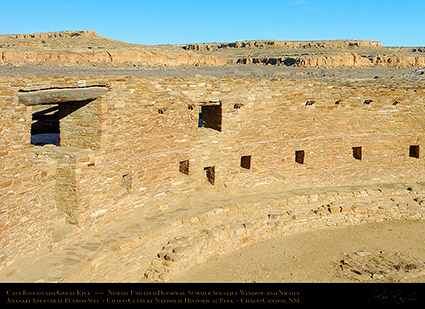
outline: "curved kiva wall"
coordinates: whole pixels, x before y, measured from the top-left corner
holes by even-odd
[[[392,190],[372,189],[358,191],[334,192],[327,193],[295,196],[271,201],[266,203],[254,203],[240,204],[219,208],[191,219],[175,230],[175,237],[166,242],[144,273],[145,280],[165,281],[172,279],[173,275],[201,263],[207,262],[210,258],[239,249],[259,241],[305,231],[348,225],[377,222],[398,219],[425,220],[425,190],[416,186],[409,186]]]
[[[379,186],[357,187],[341,187],[326,191],[320,190],[306,194],[291,192],[282,193],[253,202],[244,202],[227,205],[179,219],[171,219],[163,225],[149,232],[134,231],[133,237],[114,243],[112,250],[99,249],[90,260],[82,264],[63,280],[67,282],[162,282],[173,281],[174,276],[196,265],[207,262],[212,258],[267,239],[308,231],[366,223],[381,222],[385,220],[425,220],[425,183],[420,184],[390,184]]]
[[[13,76],[3,78],[0,84],[1,112],[0,172],[2,269],[6,269],[22,257],[34,254],[41,248],[55,248],[60,229],[70,225],[81,231],[90,231],[127,214],[136,208],[159,209],[165,212],[178,208],[189,200],[197,200],[202,205],[213,201],[243,198],[250,195],[316,188],[329,188],[354,185],[363,186],[386,183],[412,183],[424,181],[424,116],[425,94],[423,88],[409,85],[396,87],[377,84],[345,84],[331,85],[316,81],[305,81],[237,79],[200,76],[185,78],[147,78],[103,76],[86,78],[55,76]],[[70,102],[47,105],[27,105],[20,103],[20,93],[44,89],[79,88],[93,86],[108,87],[107,93],[80,106]],[[61,145],[34,146],[30,144],[32,123],[58,110]]]

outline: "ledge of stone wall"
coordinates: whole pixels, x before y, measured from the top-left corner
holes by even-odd
[[[174,275],[198,264],[203,263],[216,256],[248,246],[256,242],[300,232],[339,226],[378,222],[403,219],[414,220],[425,220],[425,187],[414,185],[392,191],[384,189],[365,190],[346,192],[334,192],[306,195],[299,195],[267,203],[247,203],[217,208],[201,215],[183,220],[177,220],[173,227],[173,234],[178,236],[168,240],[153,259],[150,265],[145,271],[143,281],[167,281]]]

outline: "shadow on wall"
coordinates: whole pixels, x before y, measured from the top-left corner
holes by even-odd
[[[60,120],[82,107],[93,101],[94,100],[87,100],[83,101],[60,103],[53,107],[50,107],[40,111],[34,112],[32,116],[31,135],[31,144],[37,146],[43,146],[47,144],[55,145],[56,146],[60,146]]]

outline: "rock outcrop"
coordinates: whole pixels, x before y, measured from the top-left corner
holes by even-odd
[[[36,65],[62,65],[66,66],[79,65],[97,65],[101,64],[112,65],[126,65],[146,67],[169,66],[185,66],[222,65],[226,64],[226,60],[213,55],[201,55],[173,46],[149,46],[122,42],[109,39],[102,36],[93,31],[66,31],[60,32],[8,35],[0,35],[0,64],[15,65],[31,64]]]
[[[280,48],[303,49],[314,48],[333,49],[365,47],[382,47],[381,42],[377,41],[363,40],[335,40],[313,41],[289,41],[267,40],[254,40],[250,41],[238,41],[230,43],[217,43],[195,44],[188,44],[182,47],[187,50],[195,50],[199,51],[206,50],[208,51],[231,48],[275,48],[280,47]]]
[[[279,65],[302,67],[318,67],[337,68],[341,67],[354,68],[364,68],[374,66],[381,66],[403,68],[415,68],[425,66],[425,56],[388,56],[384,55],[378,56],[377,55],[373,56],[360,55],[355,53],[342,53],[344,54],[311,56],[304,56],[272,57],[251,57],[234,59],[233,63],[252,64]]]
[[[230,64],[252,64],[301,67],[354,68],[367,68],[373,66],[418,69],[425,66],[425,56],[422,52],[424,48],[384,47],[379,41],[365,40],[340,40],[294,41],[262,40],[242,41],[223,43],[210,43],[179,45],[150,45],[133,44],[113,40],[102,36],[93,31],[64,31],[43,33],[6,35],[0,35],[0,65],[40,65],[71,66],[75,65],[96,66],[100,65],[115,66],[158,67],[169,66],[173,67],[186,66],[224,66]]]

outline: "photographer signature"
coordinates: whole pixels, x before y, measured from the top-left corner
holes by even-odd
[[[373,303],[388,304],[386,303],[402,304],[410,302],[413,302],[418,300],[418,293],[416,292],[412,292],[408,294],[403,295],[402,291],[400,290],[392,290],[388,291],[385,289],[381,289],[374,291],[369,297],[369,303]]]

